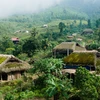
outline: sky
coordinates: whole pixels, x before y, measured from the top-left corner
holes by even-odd
[[[28,13],[33,13],[39,11],[39,10],[47,8],[53,5],[61,3],[59,2],[63,0],[0,0],[0,17],[7,17],[7,16],[19,13],[20,14],[21,13],[25,13],[23,14]]]

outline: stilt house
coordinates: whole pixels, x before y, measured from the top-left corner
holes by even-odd
[[[53,52],[53,56],[58,58],[66,56],[69,56],[72,52],[77,51],[86,51],[85,47],[83,47],[77,43],[75,42],[62,42],[62,43],[58,45],[55,47],[54,46]]]

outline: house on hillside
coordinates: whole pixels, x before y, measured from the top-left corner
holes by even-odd
[[[77,68],[81,66],[85,68],[91,72],[91,73],[95,72],[96,67],[100,65],[100,59],[98,56],[97,58],[97,53],[99,52],[95,51],[82,51],[78,52],[80,51],[76,51],[74,52],[68,56],[64,58],[64,63],[65,63],[63,71],[65,74],[65,72],[71,75],[75,74]]]
[[[41,27],[46,28],[48,28],[48,26],[49,25],[45,24]]]
[[[82,38],[76,38],[77,41],[82,41]]]
[[[19,42],[19,38],[18,37],[15,37],[11,38],[11,39],[14,44],[17,44]]]
[[[75,42],[62,42],[62,43],[53,48],[53,56],[58,58],[66,56],[69,56],[72,52],[77,51],[86,51],[85,47],[83,47],[77,43]]]
[[[72,39],[75,37],[73,36],[67,36],[67,38]]]
[[[16,34],[17,33],[21,33],[23,31],[19,30],[15,31],[17,32],[13,32]]]
[[[83,29],[82,35],[93,34],[95,32],[91,29],[85,29],[84,31]]]
[[[6,55],[0,54],[0,81],[8,81],[16,79],[21,78],[21,75],[29,69],[32,67],[27,63],[21,60],[20,60],[14,56],[12,55]]]

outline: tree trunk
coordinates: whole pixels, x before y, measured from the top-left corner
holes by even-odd
[[[54,96],[54,100],[59,100],[59,93],[56,93]]]
[[[63,29],[64,28],[60,28],[60,33],[62,33]]]

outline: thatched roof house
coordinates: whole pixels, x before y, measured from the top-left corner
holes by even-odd
[[[6,55],[0,54],[0,80],[11,80],[15,79],[20,78],[23,73],[27,70],[31,68],[31,66],[27,63],[21,60],[20,60],[14,56],[12,55]]]
[[[73,52],[74,51],[86,51],[85,47],[83,47],[77,43],[75,42],[62,42],[62,43],[53,48],[53,54],[55,55],[59,53],[64,54],[66,56],[67,54],[67,56]],[[63,55],[63,57],[64,57],[64,56]]]
[[[67,38],[71,38],[70,39],[74,38],[74,36],[67,36]]]
[[[78,51],[82,50],[82,51],[86,50],[86,49],[77,43],[75,42],[62,42],[62,43],[53,48],[53,50],[62,50],[66,49],[64,50],[69,49],[76,51],[77,50]]]
[[[81,66],[86,68],[87,69],[91,71],[95,71],[96,66],[100,65],[100,58],[99,58],[96,56],[97,52],[98,51],[88,51],[84,52],[83,51],[79,52],[74,52],[65,58],[64,59],[64,63],[67,65],[65,66],[66,72],[70,73],[69,70],[71,71],[74,70],[74,73],[76,69]]]
[[[91,29],[84,29],[82,33],[82,35],[85,34],[93,34],[95,32]]]

